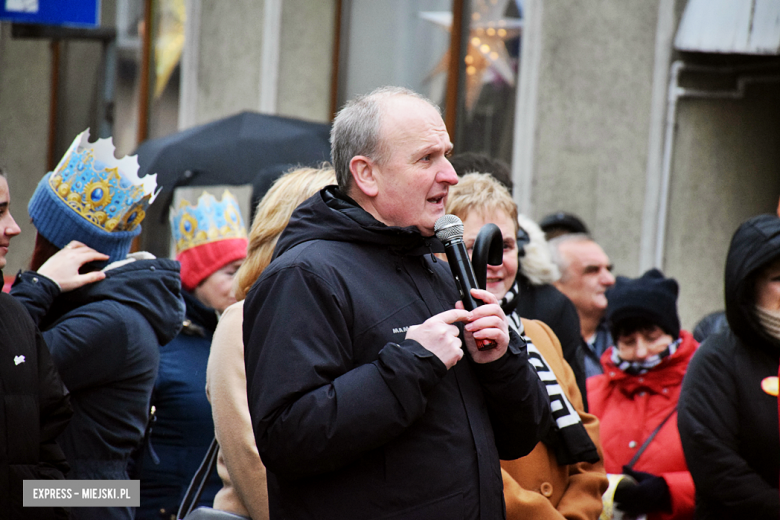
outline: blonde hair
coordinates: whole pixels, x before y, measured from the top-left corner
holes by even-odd
[[[450,187],[446,211],[464,220],[470,212],[476,211],[485,216],[490,212],[498,210],[504,211],[515,224],[515,234],[521,228],[528,234],[530,242],[524,246],[525,253],[520,259],[520,272],[534,285],[552,283],[560,278],[560,271],[553,262],[543,231],[534,221],[524,215],[520,215],[508,189],[490,174],[478,173],[470,173],[462,177],[457,185]]]
[[[458,183],[450,188],[445,212],[456,215],[464,221],[470,212],[475,211],[483,215],[496,210],[503,210],[515,224],[515,232],[517,232],[517,208],[507,188],[491,175],[483,173],[469,173],[460,178]]]
[[[287,225],[294,210],[304,201],[312,196],[325,186],[336,183],[334,168],[325,164],[320,168],[299,168],[286,173],[277,180],[258,204],[256,212],[248,238],[249,242],[246,259],[236,274],[235,285],[236,299],[243,300],[250,288],[270,263],[278,238]]]

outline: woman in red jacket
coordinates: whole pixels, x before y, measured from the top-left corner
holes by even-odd
[[[615,491],[615,507],[631,515],[647,515],[648,519],[693,519],[695,494],[693,481],[685,462],[677,426],[676,408],[684,373],[698,345],[689,332],[680,330],[677,306],[678,285],[674,279],[666,278],[656,268],[635,279],[620,277],[608,294],[607,318],[616,344],[605,352],[601,359],[605,373],[587,380],[590,411],[601,420],[601,437],[606,471],[610,474],[623,474],[634,478],[622,480]]]

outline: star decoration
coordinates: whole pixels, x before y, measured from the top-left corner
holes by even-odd
[[[504,18],[509,0],[476,0],[471,15],[467,53],[464,59],[466,66],[466,108],[471,111],[479,97],[483,85],[499,78],[511,86],[515,85],[515,73],[510,56],[506,47],[506,41],[518,37],[522,31],[522,20],[518,18]],[[420,12],[420,17],[450,31],[452,26],[452,12]],[[448,50],[429,76],[429,78],[448,70],[449,52]]]

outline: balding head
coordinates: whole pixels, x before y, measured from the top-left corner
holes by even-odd
[[[352,175],[350,171],[350,162],[354,156],[365,156],[372,159],[377,164],[382,165],[387,159],[389,151],[381,136],[382,116],[387,100],[395,96],[408,96],[424,101],[440,113],[439,108],[424,96],[403,87],[381,87],[364,96],[359,96],[347,102],[335,118],[331,132],[331,152],[338,185],[342,193],[349,193],[352,183]]]

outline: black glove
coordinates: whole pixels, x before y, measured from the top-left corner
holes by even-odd
[[[624,465],[623,473],[634,478],[636,483],[624,478],[617,486],[614,496],[614,500],[616,507],[628,514],[636,516],[656,511],[662,511],[671,512],[671,498],[668,486],[663,478],[649,473],[636,471]]]

